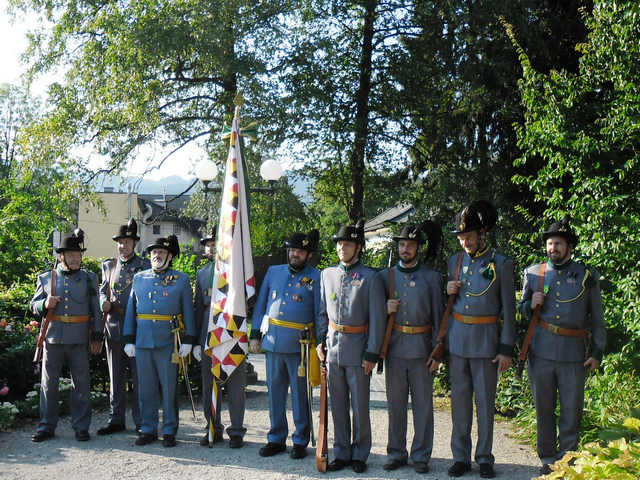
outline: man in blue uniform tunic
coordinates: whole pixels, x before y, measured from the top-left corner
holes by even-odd
[[[172,447],[176,445],[175,436],[179,425],[178,384],[178,362],[188,363],[183,359],[189,355],[196,338],[193,299],[189,276],[170,267],[172,260],[180,254],[177,237],[172,235],[167,238],[158,238],[155,243],[147,247],[151,260],[152,269],[141,272],[135,275],[126,313],[124,333],[125,349],[127,355],[136,357],[138,371],[140,404],[142,420],[141,433],[135,445],[146,445],[158,439],[157,430],[159,424],[158,403],[158,384],[162,386],[163,402],[163,446]],[[184,325],[184,338],[180,340],[178,331]]]
[[[537,452],[542,463],[541,476],[551,473],[550,464],[562,458],[566,452],[577,450],[584,400],[584,385],[586,372],[597,369],[601,362],[606,340],[606,329],[598,276],[596,272],[572,260],[573,250],[578,242],[578,238],[571,229],[569,216],[553,224],[541,235],[545,243],[548,260],[544,265],[536,264],[527,268],[524,273],[523,290],[518,309],[524,317],[531,318],[536,306],[541,306],[537,324],[530,344],[528,370],[537,416]],[[558,393],[560,401],[560,418],[557,426],[556,412]],[[593,347],[589,354],[589,329],[592,337]],[[543,290],[538,291],[542,266]],[[558,425],[560,441],[558,450]]]
[[[102,283],[100,289],[101,310],[107,315],[104,327],[106,352],[110,378],[110,412],[108,422],[104,427],[97,430],[98,436],[126,430],[126,392],[127,366],[131,372],[133,386],[132,395],[132,416],[138,433],[141,425],[138,389],[138,378],[135,357],[128,357],[124,351],[123,335],[125,315],[134,275],[151,267],[149,259],[143,259],[134,250],[140,238],[137,234],[137,224],[133,218],[120,227],[118,233],[113,239],[117,243],[118,257],[104,261],[102,268]]]
[[[195,294],[195,309],[196,331],[199,332],[198,344],[194,346],[193,354],[196,359],[201,362],[203,389],[204,414],[207,424],[206,430],[212,416],[211,405],[214,376],[211,370],[212,366],[212,357],[202,353],[206,346],[209,323],[213,276],[213,262],[197,271]],[[227,430],[230,448],[242,448],[246,429],[243,425],[245,409],[246,391],[246,357],[225,382],[231,425]],[[213,444],[222,441],[224,426],[221,420],[222,395],[218,394],[217,399]],[[214,257],[216,230],[215,226],[208,237],[203,237],[200,242],[205,248],[204,256],[212,262]],[[200,446],[209,446],[208,431],[200,440]]]
[[[306,447],[310,439],[310,432],[306,381],[305,377],[298,376],[298,368],[301,362],[300,331],[306,327],[313,333],[320,306],[320,271],[307,264],[309,254],[316,250],[319,237],[318,230],[313,230],[307,234],[296,233],[283,245],[287,248],[288,264],[270,267],[262,283],[252,318],[251,351],[258,354],[262,346],[266,351],[266,367],[271,427],[267,437],[269,442],[258,452],[265,458],[286,451],[286,441],[288,434],[286,407],[287,391],[291,385],[292,404],[295,430],[292,436],[293,444],[290,458],[301,459],[307,455]]]
[[[370,453],[372,437],[369,410],[370,382],[369,372],[364,372],[363,359],[367,345],[369,325],[369,302],[371,285],[376,271],[362,264],[360,257],[364,243],[364,228],[357,226],[342,226],[337,235],[332,236],[340,262],[337,266],[326,268],[321,274],[321,304],[317,327],[318,343],[317,351],[321,361],[327,354],[329,390],[334,428],[334,460],[326,467],[330,471],[338,471],[350,463],[354,472],[361,473],[367,470],[366,462]],[[353,412],[353,430],[351,426],[350,404]]]
[[[91,353],[99,353],[103,335],[99,299],[97,274],[80,269],[84,250],[84,233],[79,229],[73,234],[62,239],[61,245],[56,249],[60,263],[57,269],[48,271],[38,276],[36,290],[30,304],[30,311],[45,318],[49,309],[54,309],[45,337],[40,398],[40,420],[36,434],[32,437],[32,441],[41,442],[53,437],[57,425],[59,413],[59,378],[64,361],[68,363],[72,377],[71,402],[72,425],[77,441],[86,441],[90,439],[88,431],[91,420],[91,400],[89,354],[89,342],[91,333]],[[52,278],[55,274],[55,294],[52,296]]]
[[[497,374],[507,370],[512,365],[515,339],[515,317],[516,307],[513,262],[507,257],[490,248],[486,242],[486,234],[495,224],[498,215],[493,205],[485,201],[475,201],[463,209],[456,217],[455,233],[464,251],[451,256],[448,262],[448,273],[447,293],[455,295],[452,314],[448,320],[447,344],[450,352],[451,404],[453,428],[451,442],[454,464],[448,471],[449,475],[459,477],[471,468],[471,428],[473,417],[473,397],[475,393],[478,432],[475,459],[479,466],[481,478],[491,478],[495,477],[494,458],[492,452]],[[455,279],[456,267],[462,255],[461,269]],[[499,318],[502,312],[503,324],[501,329]]]

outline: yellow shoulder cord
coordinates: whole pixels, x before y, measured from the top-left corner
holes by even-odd
[[[584,292],[586,288],[585,285],[586,280],[587,280],[590,275],[590,271],[586,268],[586,273],[584,278],[582,282],[582,289],[580,293],[575,297],[572,299],[564,300],[560,300],[556,299],[555,301],[558,303],[567,303],[572,302],[578,299]]]
[[[495,267],[495,261],[494,263],[495,254],[495,250],[492,255],[491,260],[487,266],[488,269],[490,266],[494,266],[491,268],[494,272],[494,274],[491,282],[489,286],[482,292],[478,294],[468,293],[469,297],[470,296],[478,297],[483,295],[489,290],[496,280],[497,278],[497,271]]]

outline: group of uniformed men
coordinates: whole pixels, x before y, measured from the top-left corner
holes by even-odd
[[[333,460],[327,466],[333,472],[349,466],[357,473],[365,472],[372,442],[369,403],[371,371],[384,365],[389,420],[386,471],[395,470],[411,462],[416,473],[428,473],[433,446],[434,424],[432,391],[434,375],[442,358],[433,349],[447,344],[450,366],[453,464],[447,474],[457,478],[471,469],[473,404],[475,394],[478,439],[474,458],[482,478],[494,478],[493,433],[497,376],[512,366],[516,332],[515,311],[532,320],[528,369],[537,414],[538,454],[542,463],[541,474],[550,473],[549,465],[577,446],[584,396],[585,373],[599,367],[605,343],[605,325],[597,272],[571,259],[578,240],[567,217],[542,234],[548,260],[525,269],[522,296],[516,306],[514,263],[488,245],[486,233],[495,226],[498,211],[487,201],[474,201],[456,215],[454,232],[463,250],[449,258],[447,283],[441,273],[419,262],[424,245],[426,261],[435,260],[443,239],[441,228],[433,222],[405,226],[395,240],[400,261],[380,272],[361,263],[364,234],[362,226],[343,226],[333,238],[340,263],[320,272],[307,262],[319,243],[319,232],[294,233],[286,243],[287,264],[270,267],[262,283],[253,313],[250,348],[253,354],[265,350],[271,429],[259,454],[265,458],[285,451],[288,434],[286,399],[290,388],[294,423],[292,460],[306,457],[312,423],[308,406],[308,378],[300,375],[302,337],[311,342],[320,361],[326,362],[334,432]],[[58,379],[65,358],[69,364],[73,381],[71,400],[72,426],[79,441],[88,440],[91,417],[88,352],[99,352],[104,331],[110,377],[110,413],[108,423],[96,432],[98,436],[125,430],[126,372],[128,365],[133,377],[133,419],[139,434],[136,445],[145,445],[158,439],[158,384],[163,390],[163,447],[175,446],[178,423],[177,377],[190,352],[202,363],[205,419],[211,419],[211,358],[202,352],[206,344],[213,275],[211,263],[197,272],[195,307],[188,276],[170,267],[180,252],[176,237],[160,238],[146,249],[151,257],[150,265],[136,254],[137,226],[132,220],[113,237],[118,246],[118,257],[104,262],[102,287],[98,290],[97,276],[81,269],[83,234],[65,237],[57,249],[59,266],[39,276],[30,310],[44,316],[53,308],[44,348],[39,428],[32,439],[35,443],[53,437],[58,418]],[[231,449],[244,446],[245,375],[244,360],[226,382],[231,425],[227,430]],[[406,438],[409,394],[413,413],[414,434],[409,452]],[[202,239],[207,259],[213,256],[215,233]],[[222,441],[223,426],[217,414],[213,442]],[[558,395],[561,403],[559,425],[555,416]],[[210,445],[207,433],[199,444]],[[450,301],[445,309],[445,291]]]

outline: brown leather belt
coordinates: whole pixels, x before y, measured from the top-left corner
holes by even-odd
[[[79,316],[59,315],[52,315],[51,320],[64,323],[77,323],[86,322],[92,319],[90,315]]]
[[[112,310],[121,315],[126,315],[126,309],[121,308],[112,306]]]
[[[454,319],[460,322],[467,324],[490,324],[498,322],[498,316],[486,316],[480,317],[464,315],[461,315],[454,311],[453,314]]]
[[[431,325],[417,326],[404,326],[393,323],[393,329],[400,332],[408,334],[416,334],[425,333],[430,331],[432,327]]]
[[[554,334],[565,336],[576,337],[585,337],[587,334],[587,329],[570,329],[557,326],[538,319],[537,325]]]
[[[360,333],[367,332],[369,327],[368,325],[356,326],[349,326],[345,325],[337,324],[332,321],[329,321],[329,326],[334,330],[341,333]]]

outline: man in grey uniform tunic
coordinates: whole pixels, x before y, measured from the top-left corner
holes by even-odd
[[[579,239],[572,231],[569,217],[560,222],[553,223],[547,232],[542,233],[548,259],[544,271],[543,292],[538,291],[541,264],[529,266],[524,273],[523,290],[518,309],[524,317],[531,318],[536,306],[541,306],[537,324],[530,344],[528,370],[537,416],[537,451],[542,464],[541,475],[551,474],[550,464],[563,457],[566,452],[577,450],[583,408],[585,373],[599,368],[606,340],[606,330],[598,276],[596,272],[572,260],[572,253]],[[560,397],[559,447],[555,412],[558,392]],[[588,335],[589,328],[593,338],[593,349],[589,354]]]
[[[364,243],[364,230],[359,226],[343,226],[333,238],[340,262],[337,266],[327,268],[321,272],[321,303],[317,326],[318,356],[328,362],[329,391],[334,428],[334,460],[326,467],[330,471],[338,471],[350,463],[354,472],[359,473],[366,471],[366,462],[370,452],[372,439],[369,411],[370,377],[363,369],[363,358],[367,344],[367,333],[369,325],[369,293],[375,270],[362,264],[359,257]],[[353,411],[353,439],[351,425],[350,404]]]
[[[112,433],[126,430],[126,392],[127,366],[130,370],[133,384],[132,397],[132,415],[136,429],[139,433],[141,422],[138,391],[138,378],[135,357],[128,357],[125,353],[122,339],[126,309],[134,276],[139,271],[149,269],[151,265],[148,259],[142,259],[135,251],[135,247],[140,238],[137,234],[137,224],[134,219],[130,219],[127,224],[120,227],[117,235],[112,238],[117,244],[118,258],[106,260],[102,266],[102,283],[100,289],[100,298],[103,312],[107,315],[104,327],[106,352],[110,378],[110,412],[108,422],[105,426],[97,430],[97,435],[107,435]]]
[[[456,294],[452,314],[448,320],[447,344],[450,354],[451,394],[451,406],[453,427],[451,445],[455,464],[449,469],[449,475],[459,477],[471,468],[471,430],[473,415],[473,396],[475,392],[478,432],[475,459],[479,465],[481,478],[491,478],[495,477],[494,458],[492,451],[497,375],[512,366],[515,340],[515,281],[512,261],[486,245],[485,235],[495,224],[498,215],[493,205],[485,201],[475,201],[464,208],[456,217],[454,234],[456,234],[464,251],[451,256],[448,262],[448,277],[447,294]],[[462,256],[461,268],[456,279],[454,275],[459,256]],[[502,311],[504,323],[501,330],[498,317]]]
[[[388,471],[395,470],[406,464],[409,457],[406,446],[408,397],[410,393],[413,415],[414,433],[410,456],[417,473],[428,473],[432,451],[434,430],[433,395],[433,376],[427,364],[444,311],[444,276],[433,269],[419,263],[420,250],[425,241],[423,232],[428,235],[427,261],[433,261],[442,242],[442,229],[434,222],[425,222],[419,227],[407,224],[399,235],[392,239],[397,242],[400,260],[394,268],[394,292],[390,292],[389,269],[382,270],[375,276],[371,292],[371,326],[370,339],[371,351],[364,355],[368,371],[373,368],[382,348],[388,321],[388,316],[395,311],[395,316],[385,360],[385,374],[389,420],[387,451],[388,459],[383,468]]]
[[[32,442],[42,442],[54,436],[59,416],[59,380],[64,361],[68,363],[72,377],[71,402],[72,425],[77,441],[86,441],[90,439],[88,431],[91,421],[91,400],[89,354],[89,341],[91,335],[91,351],[94,355],[99,352],[103,336],[99,299],[97,274],[80,269],[84,250],[84,233],[77,229],[72,235],[63,238],[61,244],[56,250],[60,264],[56,269],[45,272],[38,276],[36,290],[30,304],[30,311],[45,318],[49,309],[54,309],[44,342],[40,399],[40,420],[36,434],[32,438]],[[56,275],[55,296],[51,293],[52,275]]]
[[[195,295],[195,311],[196,331],[199,332],[198,344],[194,346],[193,354],[196,359],[201,362],[203,389],[203,395],[204,413],[207,424],[207,432],[200,440],[200,446],[209,446],[209,438],[208,429],[212,414],[211,408],[214,377],[212,371],[212,357],[202,353],[206,346],[210,313],[213,276],[213,263],[210,263],[197,271]],[[247,430],[243,425],[245,409],[246,391],[246,356],[225,383],[227,391],[227,396],[231,425],[227,430],[230,439],[229,448],[241,448],[243,444],[243,438]],[[221,421],[222,395],[218,394],[217,399],[213,444],[222,441],[224,426]],[[215,246],[216,228],[213,227],[208,237],[204,237],[199,241],[205,248],[204,257],[213,262]]]

